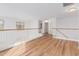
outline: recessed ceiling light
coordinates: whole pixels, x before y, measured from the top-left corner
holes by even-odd
[[[66,7],[65,6],[65,11],[69,13],[77,11],[78,9],[75,5],[71,5]]]
[[[69,8],[71,9],[66,9],[66,12],[71,13],[72,12],[76,12],[78,10],[75,8]]]
[[[73,12],[77,10],[78,9],[73,8],[69,10],[71,11],[69,12]]]

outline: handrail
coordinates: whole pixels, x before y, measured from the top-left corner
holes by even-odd
[[[27,28],[23,29],[1,29],[0,31],[14,31],[25,30],[31,30],[40,29],[38,28]]]
[[[67,30],[79,30],[79,28],[49,28],[52,29],[56,29]]]
[[[21,30],[31,30],[40,29],[38,28],[26,28],[22,29],[0,29],[0,31],[10,31]],[[51,29],[55,29],[66,30],[79,30],[79,28],[49,28]]]

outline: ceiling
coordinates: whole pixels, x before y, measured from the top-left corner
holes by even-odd
[[[62,3],[3,3],[5,4],[1,3],[0,6],[0,16],[7,17],[5,16],[9,17],[13,17],[17,18],[15,17],[22,19],[40,19],[45,18],[58,17],[58,18],[65,17],[67,15],[68,15],[64,10],[64,6],[63,8]],[[77,5],[78,5],[78,4],[77,3]]]

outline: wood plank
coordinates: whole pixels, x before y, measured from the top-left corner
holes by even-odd
[[[34,48],[33,48],[29,54],[26,53],[26,55],[31,56],[38,55],[36,56],[40,55],[41,55],[41,54],[45,48],[48,48],[46,47],[50,45],[48,44],[50,44],[52,40],[51,39],[47,39],[49,40],[45,42],[46,43],[41,44]]]
[[[51,55],[49,56],[56,55],[56,51],[59,49],[56,48],[60,45],[58,44],[61,44],[62,40],[59,40],[57,44],[58,45],[53,46],[46,55]]]
[[[47,56],[49,56],[49,53],[51,49],[52,49],[58,44],[59,40],[53,39],[51,43],[42,53],[42,55]]]
[[[39,42],[36,43],[39,43],[39,44],[30,50],[28,51],[24,54],[21,55],[28,55],[32,53],[34,51],[35,53],[38,49],[42,48],[43,45],[47,45],[44,43],[49,43],[50,39],[49,37],[46,38],[42,40],[45,40],[45,42],[40,41],[40,44]],[[41,46],[41,47],[40,48],[40,46]]]
[[[11,48],[1,51],[0,52],[0,56],[2,56],[8,52]]]
[[[28,42],[26,42],[22,44],[7,51],[4,55],[5,56],[74,56],[79,55],[78,43],[74,41],[64,40],[53,38],[52,39],[52,35],[44,34],[46,35],[44,35],[40,37],[35,39]]]
[[[50,55],[61,55],[59,51],[61,50],[59,49],[62,42],[62,40],[59,40],[58,44],[53,48],[54,49],[50,51]]]
[[[75,56],[76,54],[77,43],[72,41],[66,41],[66,42],[64,50],[64,54],[62,55],[71,56]]]
[[[17,47],[14,48],[7,52],[9,53],[5,54],[6,55],[22,55],[26,52],[32,49],[32,48],[36,48],[34,47],[38,46],[38,44],[44,43],[44,41],[49,40],[45,38],[49,38],[49,36],[45,36],[43,37],[33,41],[22,44]],[[45,39],[46,40],[44,40],[44,39]]]

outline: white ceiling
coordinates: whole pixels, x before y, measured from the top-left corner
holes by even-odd
[[[17,4],[13,3],[8,3],[10,4],[6,3],[7,4],[0,4],[0,16],[6,17],[4,16],[10,17],[14,17],[28,19],[39,19],[44,17],[45,18],[56,17],[60,18],[58,17],[65,17],[65,13],[66,14],[62,5],[62,3],[15,3]]]

